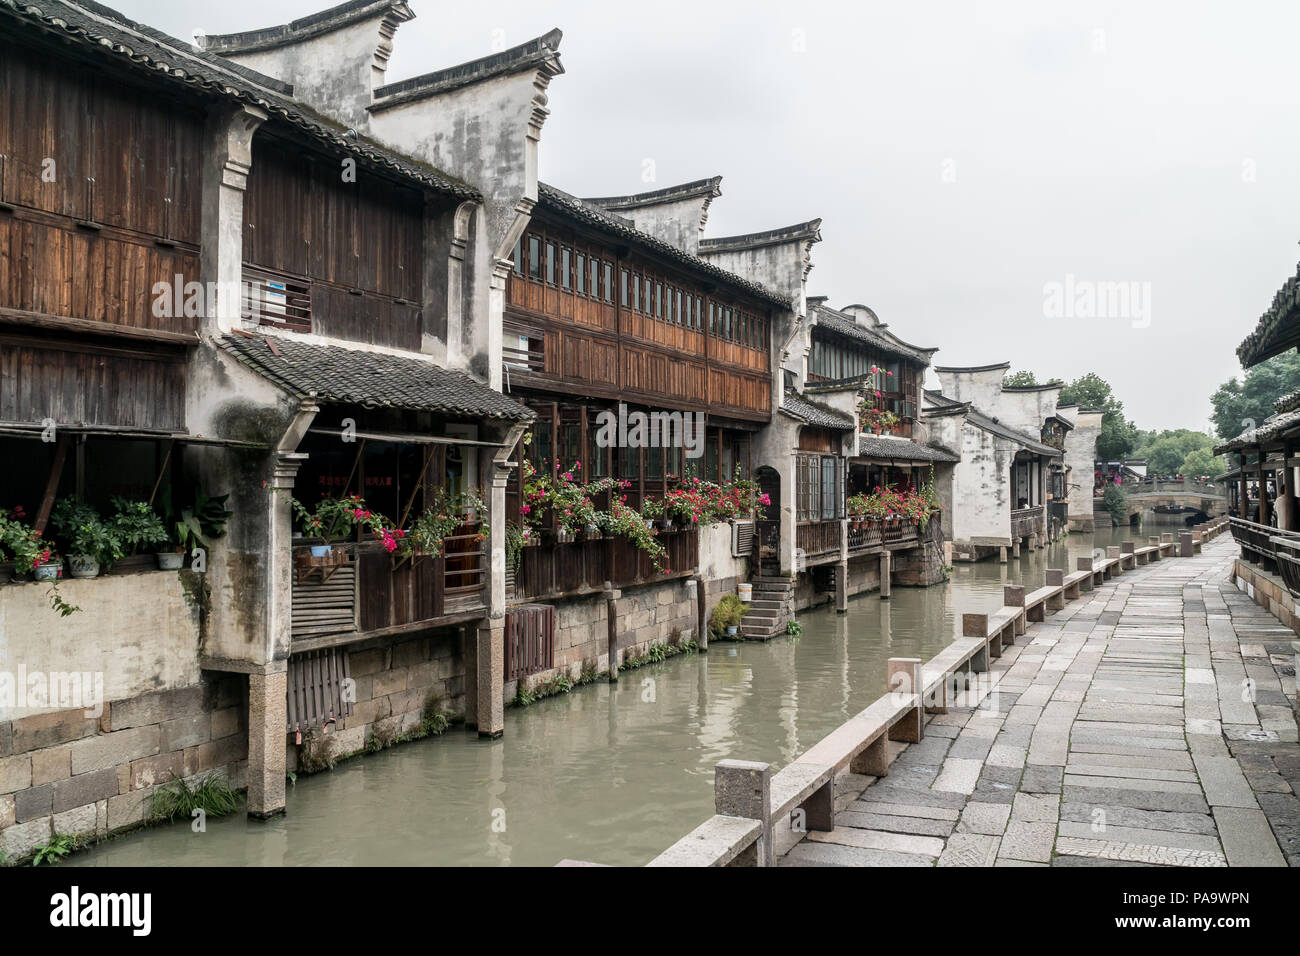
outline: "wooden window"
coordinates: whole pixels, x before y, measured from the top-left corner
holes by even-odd
[[[575,285],[575,289],[578,294],[586,294],[587,263],[585,254],[578,252],[576,256]]]
[[[570,288],[571,280],[571,250],[566,247],[562,247],[561,252],[560,281],[560,285],[562,289],[567,290]]]
[[[715,334],[715,309],[714,304],[711,300],[708,304],[708,332],[711,336]]]
[[[652,291],[650,278],[644,277],[642,288],[643,292],[642,305],[642,311],[648,316],[653,314],[652,309],[651,295]]]
[[[654,287],[654,307],[655,317],[661,319],[664,317],[663,308],[663,287],[661,282],[656,281]]]
[[[698,332],[702,327],[702,299],[698,296],[694,296],[694,327]]]
[[[838,459],[831,456],[823,456],[820,461],[821,469],[821,520],[832,520],[839,517],[836,501]]]
[[[676,315],[676,324],[680,326],[683,324],[683,303],[681,289],[675,291]]]
[[[634,311],[641,311],[641,278],[639,274],[633,275],[633,302],[632,307]]]
[[[593,256],[589,261],[589,295],[594,299],[600,299],[600,261]]]
[[[604,301],[607,303],[613,303],[613,268],[611,264],[607,262],[603,263],[604,285]],[[626,290],[623,297],[626,298]]]
[[[540,239],[534,235],[528,236],[528,273],[530,278],[535,279],[541,279],[540,250]]]
[[[621,269],[621,288],[620,303],[621,307],[625,308],[629,307],[629,271],[626,269]]]
[[[522,276],[524,272],[523,252],[524,240],[522,234],[516,243],[514,257],[513,270],[516,275]]]
[[[725,310],[725,337],[728,342],[734,341],[733,326],[733,311],[730,307]]]
[[[555,244],[551,242],[546,242],[546,261],[545,265],[546,271],[546,284],[554,286],[556,283],[556,249]]]

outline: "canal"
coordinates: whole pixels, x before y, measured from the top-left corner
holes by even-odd
[[[1041,586],[1047,567],[1073,569],[1075,557],[1134,536],[1127,527],[1081,535],[1000,566],[996,560],[955,566],[950,582],[927,589],[895,588],[890,601],[869,593],[853,599],[843,616],[825,607],[799,614],[803,636],[762,643],[714,643],[707,654],[684,656],[624,674],[618,684],[597,683],[506,713],[505,735],[496,742],[483,742],[463,730],[341,763],[332,771],[302,778],[289,787],[287,815],[265,822],[248,821],[242,814],[208,821],[206,833],[195,833],[184,823],[136,831],[71,858],[71,865],[549,865],[565,857],[618,865],[641,865],[713,813],[712,770],[718,759],[767,760],[779,769],[885,691],[885,661],[892,656],[932,658],[960,631],[960,613],[998,608],[1004,582]]]

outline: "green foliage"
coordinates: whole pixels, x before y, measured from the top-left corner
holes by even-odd
[[[1213,458],[1212,448],[1215,442],[1214,438],[1207,433],[1185,429],[1142,433],[1142,440],[1132,453],[1132,457],[1147,459],[1149,474],[1158,475],[1189,474],[1182,465],[1193,452],[1204,450],[1209,457]],[[1197,474],[1207,473],[1200,470]]]
[[[1096,454],[1099,459],[1113,460],[1128,457],[1137,443],[1139,434],[1134,424],[1125,417],[1123,403],[1115,397],[1109,384],[1095,373],[1090,372],[1076,379],[1062,388],[1059,399],[1062,404],[1076,404],[1084,408],[1098,408],[1104,410],[1101,431],[1097,440]]]
[[[1248,428],[1259,425],[1274,412],[1273,404],[1279,398],[1300,390],[1300,356],[1292,350],[1274,357],[1250,369],[1240,382],[1235,376],[1220,386],[1211,397],[1212,412],[1211,419],[1221,440],[1230,439]]]
[[[1061,384],[1061,379],[1053,378],[1041,383],[1037,381],[1035,373],[1029,370],[1020,370],[1004,376],[1003,387],[1020,387],[1055,384]]]
[[[1214,454],[1209,447],[1193,449],[1185,459],[1180,469],[1179,473],[1186,477],[1194,478],[1203,476],[1214,477],[1226,470],[1222,457]]]
[[[134,556],[141,547],[159,546],[168,541],[167,527],[148,502],[114,496],[111,500],[116,513],[108,520],[108,525],[117,536],[125,552]]]
[[[186,552],[190,552],[196,547],[210,547],[210,541],[224,536],[226,523],[234,513],[224,507],[230,494],[209,497],[200,489],[196,489],[194,506],[182,509],[173,526],[173,542]]]
[[[792,620],[787,623],[786,630],[786,635],[793,637],[797,637],[802,635],[803,631],[802,625],[797,620]]]
[[[56,833],[50,842],[37,847],[31,864],[33,867],[45,864],[53,865],[60,862],[73,852],[84,847],[85,843],[84,838],[64,833]]]
[[[1103,497],[1104,506],[1116,524],[1121,525],[1127,523],[1127,498],[1119,486],[1112,483],[1107,485]]]
[[[179,779],[167,786],[158,788],[153,795],[149,810],[149,819],[156,822],[174,822],[177,818],[190,819],[197,808],[212,817],[228,815],[237,809],[239,800],[238,793],[231,788],[224,774],[213,772],[199,778]]]
[[[740,625],[744,615],[750,611],[749,605],[742,602],[736,594],[726,594],[719,600],[710,613],[709,625],[711,633],[716,636],[723,635],[727,627]]]

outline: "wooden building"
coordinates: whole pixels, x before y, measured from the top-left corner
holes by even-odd
[[[16,654],[31,644],[32,664],[89,670],[102,657],[113,700],[161,694],[199,712],[236,700],[239,722],[207,768],[246,775],[252,816],[282,811],[286,763],[301,757],[302,734],[323,736],[321,760],[417,729],[435,705],[493,737],[501,732],[505,618],[504,580],[490,570],[504,552],[505,497],[514,447],[534,413],[500,393],[501,346],[488,330],[502,259],[526,224],[536,193],[534,157],[549,79],[560,73],[555,33],[461,67],[385,87],[383,71],[396,27],[414,16],[402,0],[352,1],[270,31],[206,38],[207,53],[96,4],[57,0],[29,5],[0,1],[0,451],[13,465],[0,476],[0,508],[23,504],[34,526],[46,530],[53,502],[73,495],[106,515],[115,496],[140,500],[170,520],[205,497],[220,497],[231,512],[224,533],[189,555],[186,570],[146,574],[146,554],[110,575],[60,584],[67,601],[83,609],[64,618],[49,611],[41,584],[0,584],[4,640]],[[289,505],[354,494],[395,523],[420,514],[427,504],[473,486],[485,502],[437,550],[402,559],[367,532],[334,544],[325,567]],[[449,174],[399,121],[439,102],[444,122],[458,122],[461,94],[471,88],[502,150],[491,158],[459,153]],[[385,116],[382,141],[367,124],[370,107]],[[138,634],[119,633],[112,622],[134,619]],[[332,70],[295,71],[313,60]]]

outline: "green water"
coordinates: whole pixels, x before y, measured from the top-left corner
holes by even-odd
[[[107,842],[69,862],[82,865],[549,865],[565,857],[611,864],[641,865],[712,813],[712,768],[722,758],[761,760],[783,766],[884,692],[886,659],[899,656],[931,658],[953,639],[961,613],[999,608],[1003,583],[1041,586],[1047,567],[1073,569],[1075,557],[1131,536],[1127,529],[1104,529],[999,565],[996,560],[955,566],[950,582],[925,589],[896,588],[887,602],[871,593],[855,598],[842,616],[825,607],[801,613],[802,637],[744,644],[715,643],[706,654],[686,656],[624,674],[618,685],[598,683],[506,713],[504,738],[489,743],[461,730],[348,762],[289,786],[287,815],[262,823],[242,816],[209,821],[206,832],[194,833],[187,824],[149,829]]]

